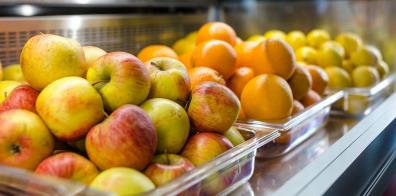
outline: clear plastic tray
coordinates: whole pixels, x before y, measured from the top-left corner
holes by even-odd
[[[394,85],[396,78],[396,73],[394,73],[388,77],[372,87],[368,88],[351,88],[345,89],[344,98],[335,103],[332,109],[332,114],[344,117],[361,117],[366,115],[371,112],[374,108],[388,97],[394,90]]]
[[[270,121],[240,120],[236,123],[241,127],[252,128],[258,132],[263,129],[270,128],[280,131],[281,136],[270,143],[258,149],[257,158],[274,158],[285,154],[293,149],[314,134],[327,120],[330,114],[332,104],[338,101],[344,97],[344,91],[339,91],[329,95],[314,105],[307,108],[303,111],[285,119],[274,121]]]
[[[253,174],[257,148],[258,148],[270,142],[279,136],[278,132],[272,129],[264,129],[256,132],[248,128],[236,126],[247,140],[247,141],[233,148],[207,163],[188,172],[171,182],[162,186],[158,187],[154,190],[143,194],[144,195],[187,195],[191,196],[196,195],[210,195],[225,194],[229,193],[244,183],[248,181]],[[27,171],[3,166],[0,166],[0,195],[93,195],[111,195],[113,194],[94,191],[81,184],[65,180],[48,177],[39,176]]]

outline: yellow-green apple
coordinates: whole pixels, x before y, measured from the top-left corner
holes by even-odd
[[[102,49],[95,46],[83,46],[83,50],[85,55],[86,63],[86,68],[85,66],[86,71],[88,70],[98,58],[106,54],[107,52]]]
[[[99,174],[99,172],[94,164],[90,161],[84,157],[78,154],[71,152],[61,152],[63,153],[56,154],[47,158],[40,163],[35,170],[36,174],[51,176],[73,180],[84,184],[89,185],[92,180]]]
[[[152,162],[147,168],[144,173],[146,176],[150,178],[153,183],[157,186],[159,186],[165,184],[169,182],[188,171],[194,168],[193,164],[187,159],[181,156],[174,154],[159,154],[161,155],[156,155],[151,162]]]
[[[103,170],[113,167],[130,167],[139,170],[143,170],[150,162],[156,150],[157,140],[157,136],[155,128],[149,116],[140,108],[133,105],[127,104],[117,109],[105,120],[101,123],[93,127],[86,136],[86,150],[89,157],[99,168]]]
[[[223,85],[213,82],[205,82],[195,88],[192,92],[191,100],[188,107],[188,114],[192,123],[193,128],[198,131],[205,132],[214,132],[223,133],[227,131],[233,124],[236,120],[238,116],[240,108],[240,103],[236,95],[229,89]]]
[[[244,142],[245,140],[243,136],[241,134],[236,127],[233,126],[223,134],[234,146],[236,146]]]
[[[187,101],[190,91],[190,81],[187,70],[183,64],[179,61],[175,59],[167,57],[157,57],[147,62],[147,66],[149,67],[151,80],[151,87],[149,95],[150,98],[164,98],[172,100],[184,106]]]
[[[142,103],[148,96],[150,88],[150,77],[149,72],[145,65],[135,56],[124,52],[111,52],[99,58],[89,69],[87,75],[87,79],[100,93],[104,102],[105,109],[110,112],[125,104],[134,104],[136,105]]]
[[[99,94],[93,86],[89,82],[82,78],[78,77],[66,77],[55,81],[46,87],[39,95],[36,102],[36,110],[53,134],[59,139],[65,141],[70,141],[77,140],[85,136],[89,129],[102,120],[104,116],[103,102]]]
[[[123,167],[115,167],[106,170],[102,172],[91,182],[90,187],[94,189],[102,191],[111,192],[121,196],[122,195],[134,195],[146,192],[155,189],[155,186],[151,180],[143,174],[135,169]]]
[[[54,148],[54,140],[50,132],[44,123],[37,114],[26,110],[18,109],[8,110],[0,113],[0,164],[3,164],[30,170],[34,170],[36,167],[42,160],[51,155]]]
[[[170,100],[162,98],[155,98],[145,101],[140,107],[146,112],[153,122],[156,129],[158,140],[156,153],[177,153],[181,150],[188,138],[190,127],[188,116],[183,107],[176,103]]]
[[[239,165],[238,164],[232,167],[227,167],[227,169],[214,173],[209,176],[203,180],[201,187],[201,194],[199,195],[216,195],[218,194],[228,187],[232,185],[232,184],[238,176],[239,169]]]
[[[191,161],[195,166],[199,166],[213,159],[217,156],[230,149],[234,146],[227,138],[222,135],[216,133],[208,132],[201,132],[192,136],[187,142],[181,153],[181,155]]]
[[[5,98],[10,94],[12,90],[18,86],[23,84],[22,82],[6,80],[2,81],[0,81],[0,103],[4,102]]]
[[[54,81],[67,76],[82,76],[85,72],[85,58],[83,50],[80,44],[75,40],[55,35],[47,34],[40,34],[31,38],[25,43],[20,56],[20,63],[25,80],[37,90],[41,90]]]
[[[36,112],[35,107],[36,100],[39,94],[39,92],[28,85],[20,85],[13,89],[11,92],[0,105],[0,112],[1,112],[12,109],[23,109],[28,110],[34,112]]]
[[[23,81],[25,81],[22,71],[21,66],[18,64],[7,65],[3,70],[3,80]]]

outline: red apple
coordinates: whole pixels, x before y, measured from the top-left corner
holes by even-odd
[[[39,94],[40,93],[28,85],[21,85],[19,86],[18,86],[13,90],[11,92],[6,98],[0,105],[0,112],[1,112],[12,109],[23,109],[28,110],[34,112],[36,112],[35,106],[36,100]]]
[[[202,132],[194,135],[190,138],[182,151],[181,156],[185,157],[191,161],[195,166],[199,166],[213,159],[219,155],[233,147],[232,143],[224,136],[216,133]]]
[[[54,149],[54,140],[50,132],[44,123],[37,114],[26,110],[16,109],[8,110],[0,113],[0,164],[2,164],[32,170],[36,168],[36,167],[42,160],[51,155]]]
[[[98,58],[88,70],[87,75],[87,80],[94,85],[103,98],[104,106],[107,111],[110,112],[125,104],[141,104],[147,97],[150,90],[150,76],[149,71],[144,63],[142,62],[135,56],[125,52],[110,52]]]
[[[188,109],[188,114],[192,123],[193,128],[198,131],[205,132],[214,132],[223,133],[227,131],[233,124],[236,120],[238,116],[240,108],[240,104],[238,98],[231,90],[224,86],[220,84],[213,82],[205,82],[195,88],[192,93],[192,97]]]
[[[41,162],[36,168],[35,173],[42,175],[53,176],[68,179],[74,180],[82,183],[88,185],[99,173],[95,165],[90,161],[84,157],[78,154],[71,152],[63,152],[49,157]]]
[[[113,167],[131,167],[140,170],[144,169],[151,160],[154,153],[155,153],[157,144],[157,134],[154,126],[148,115],[139,107],[132,105],[124,105],[113,112],[106,120],[92,128],[86,137],[86,150],[89,157],[99,168],[103,170]]]
[[[159,186],[167,183],[181,175],[186,172],[194,168],[193,164],[187,159],[178,155],[174,154],[159,154],[161,155],[157,155],[153,158],[152,162],[145,171],[144,174],[151,179],[152,182],[157,186]]]

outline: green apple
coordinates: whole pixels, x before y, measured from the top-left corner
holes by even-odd
[[[47,86],[39,95],[36,102],[36,110],[54,135],[59,139],[65,141],[70,141],[77,140],[85,136],[89,129],[102,120],[104,116],[103,102],[98,92],[85,79],[78,77],[65,77],[54,82]]]
[[[24,83],[16,81],[4,80],[5,81],[0,81],[0,103],[3,103],[8,95],[10,95],[13,90],[18,86],[22,85]]]
[[[236,146],[244,142],[245,140],[243,136],[241,134],[236,127],[233,126],[223,134],[234,146]]]
[[[61,152],[63,153],[56,154],[47,158],[40,163],[35,170],[36,174],[51,176],[68,179],[80,182],[87,185],[97,176],[99,172],[94,164],[90,161],[84,157],[78,154],[71,152]]]
[[[25,43],[20,56],[20,62],[24,77],[31,86],[37,90],[41,90],[54,81],[67,76],[82,76],[85,72],[85,59],[83,50],[80,44],[75,40],[55,35],[47,34],[40,34],[31,38]]]
[[[179,61],[172,58],[166,57],[158,57],[146,62],[149,67],[151,80],[151,87],[149,97],[152,98],[166,98],[174,101],[182,105],[186,104],[190,91],[190,82],[188,72],[183,64]]]
[[[137,105],[143,102],[148,96],[150,89],[150,77],[149,72],[145,65],[137,57],[125,52],[111,52],[99,58],[89,69],[87,75],[87,80],[94,85],[101,95],[104,102],[104,106],[107,111],[111,112],[123,105],[128,104],[133,104]]]
[[[44,123],[37,114],[26,110],[18,109],[14,109],[12,110],[8,110],[0,113],[0,164],[32,170],[44,159],[49,156],[50,156],[54,149],[54,140],[50,132]]]
[[[183,147],[188,137],[190,129],[189,119],[187,114],[183,107],[176,103],[170,100],[162,98],[154,98],[146,101],[140,106],[148,115],[150,117],[156,128],[158,140],[157,147],[157,153],[178,153]]]
[[[90,187],[97,190],[111,192],[121,196],[122,195],[133,195],[146,192],[156,188],[153,183],[150,179],[140,172],[134,169],[122,167],[116,167],[114,168],[108,169],[102,172],[91,182]]]
[[[85,66],[86,71],[91,67],[98,58],[106,54],[107,52],[100,48],[93,46],[84,46],[82,47],[85,55],[86,63],[86,68]]]
[[[3,80],[7,80],[20,81],[25,81],[22,71],[21,66],[18,64],[11,64],[13,65],[6,66],[3,70]]]

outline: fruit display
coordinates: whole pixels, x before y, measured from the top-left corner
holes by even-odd
[[[173,181],[197,167],[202,167],[249,139],[233,125],[239,120],[271,122],[291,118],[312,107],[326,97],[328,92],[353,87],[368,87],[377,83],[389,73],[389,67],[382,59],[381,54],[375,47],[365,44],[356,34],[342,33],[334,40],[325,30],[314,30],[306,35],[300,31],[284,32],[277,30],[271,30],[262,35],[254,35],[245,41],[241,40],[231,26],[221,22],[208,22],[196,31],[175,42],[171,47],[159,44],[144,47],[135,55],[120,51],[107,51],[94,46],[82,46],[75,40],[51,34],[42,34],[31,37],[26,43],[21,53],[20,64],[7,66],[1,71],[3,79],[0,83],[0,145],[3,149],[0,153],[0,164],[29,170],[38,175],[57,177],[72,180],[100,191],[112,192],[118,195],[129,195],[152,191]],[[219,193],[245,175],[250,177],[253,169],[252,162],[242,160],[246,165],[235,165],[232,170],[212,172],[207,178],[183,191],[181,195],[211,195]],[[275,141],[279,143],[289,143],[294,136],[284,134]]]
[[[191,65],[200,64],[192,69],[180,62],[178,54],[171,48],[163,45],[148,46],[140,51],[137,56],[124,52],[116,51],[106,51],[94,46],[82,46],[74,40],[55,35],[43,34],[34,36],[27,41],[22,51],[20,65],[11,65],[4,68],[5,80],[0,81],[0,144],[4,150],[0,154],[0,164],[30,170],[39,175],[63,178],[78,182],[97,190],[114,192],[119,195],[136,194],[152,190],[168,183],[185,173],[207,163],[236,146],[244,142],[246,138],[233,126],[239,115],[241,108],[238,96],[226,86],[226,80],[233,75],[237,56],[233,47],[229,43],[236,44],[235,35],[229,37],[225,36],[233,29],[212,35],[208,32],[195,35],[204,38],[191,53]],[[219,173],[213,174],[209,185],[202,183],[186,190],[184,194],[216,193],[231,185],[238,176],[235,172],[224,176]],[[247,74],[242,68],[239,78],[235,77],[232,87],[241,90],[240,82],[246,83],[253,75],[251,70]],[[181,43],[174,46],[178,52],[185,51]],[[215,40],[218,36],[226,41]],[[217,187],[216,183],[221,184],[221,188]]]

